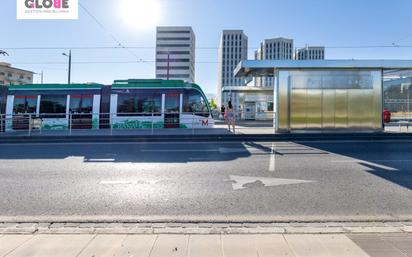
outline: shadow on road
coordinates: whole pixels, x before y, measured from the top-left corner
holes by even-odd
[[[337,144],[316,142],[310,143],[302,143],[296,142],[296,144],[331,153],[347,157],[339,162],[356,163],[364,167],[364,171],[368,172],[374,175],[396,184],[407,189],[412,190],[412,144],[405,142],[383,142],[366,142],[358,143],[354,142],[338,143]]]
[[[241,142],[227,145],[216,143],[207,144],[205,143],[179,143],[167,142],[169,143],[155,144],[109,143],[104,144],[100,143],[56,144],[6,145],[1,146],[0,151],[0,160],[61,160],[76,157],[84,158],[84,162],[89,163],[169,163],[204,162],[229,161],[249,157],[251,154]]]

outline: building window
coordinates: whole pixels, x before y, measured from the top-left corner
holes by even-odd
[[[157,62],[188,62],[191,60],[189,59],[182,59],[170,58],[168,59],[156,59]]]
[[[8,73],[7,75],[8,77],[12,77],[12,73]]]
[[[67,97],[66,95],[43,95],[41,96],[40,107],[40,111],[41,117],[46,118],[65,118],[66,113]]]
[[[162,97],[161,94],[142,94],[118,94],[118,103],[117,110],[118,116],[151,116],[152,114],[155,116],[161,116],[161,101]]]

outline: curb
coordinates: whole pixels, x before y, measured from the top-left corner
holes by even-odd
[[[0,235],[3,234],[344,234],[385,233],[412,233],[412,222],[328,222],[323,223],[0,223]]]

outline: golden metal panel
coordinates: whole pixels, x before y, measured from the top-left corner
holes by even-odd
[[[307,119],[306,120],[307,125],[307,129],[314,129],[318,130],[322,128],[322,90],[320,89],[308,89],[307,91],[306,114]]]
[[[281,71],[278,73],[277,96],[277,114],[278,132],[288,132],[289,130],[289,121],[290,115],[289,110],[290,106],[289,101],[289,73],[285,71]]]
[[[322,129],[328,130],[335,129],[335,90],[328,89],[324,89],[326,90],[323,90],[322,105]]]
[[[335,128],[340,129],[344,129],[348,128],[348,111],[347,90],[336,90],[335,93]]]
[[[307,127],[307,90],[305,89],[294,89],[292,90],[291,99],[291,113],[290,128],[293,129],[306,129]]]
[[[373,103],[372,105],[373,97],[373,90],[369,89],[349,89],[348,92],[348,125],[349,129],[355,130],[362,129],[372,129],[372,123]]]

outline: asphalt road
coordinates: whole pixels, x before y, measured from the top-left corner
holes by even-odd
[[[80,143],[0,144],[0,221],[21,220],[50,220],[67,221],[86,220],[113,221],[117,220],[178,221],[294,221],[393,220],[412,220],[412,142],[382,141],[378,142],[356,141],[351,142],[329,141],[325,142],[233,142],[129,143]]]

